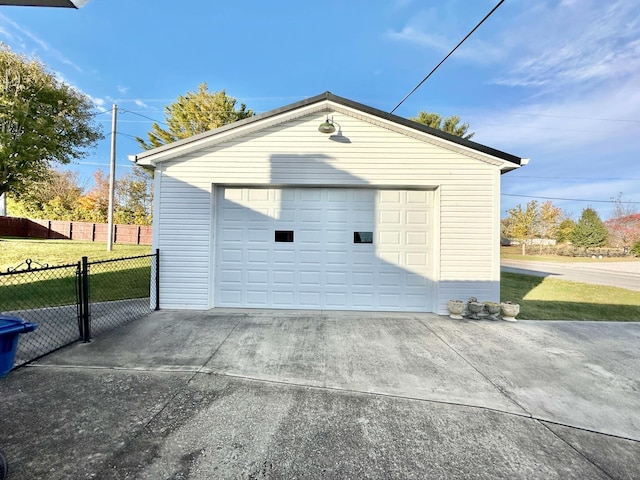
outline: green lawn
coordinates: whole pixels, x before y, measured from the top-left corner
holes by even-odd
[[[519,319],[546,320],[595,320],[618,321],[640,321],[640,292],[614,287],[586,284],[549,278],[524,275],[503,272],[501,276],[501,300],[520,304]]]
[[[51,266],[78,262],[85,255],[92,261],[141,255],[152,253],[150,245],[136,245],[114,244],[112,252],[107,252],[105,243],[68,240],[29,239],[12,237],[0,237],[0,271],[6,272],[9,267],[13,268],[28,259]]]
[[[112,252],[106,252],[106,244],[63,240],[43,240],[10,238],[4,237],[0,239],[0,267],[2,272],[6,272],[8,267],[15,267],[27,258],[50,266],[74,264],[87,255],[89,262],[150,254],[150,246],[122,245],[114,245]],[[0,275],[0,311],[8,311],[76,304],[76,269],[72,267],[38,271],[25,274]],[[108,262],[90,265],[90,293],[92,302],[98,302],[149,297],[152,258],[139,259]]]

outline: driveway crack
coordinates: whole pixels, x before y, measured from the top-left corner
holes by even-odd
[[[522,405],[509,395],[505,389],[493,381],[484,373],[480,370],[469,360],[453,346],[449,343],[432,329],[421,319],[417,318],[418,322],[426,329],[430,332],[444,344],[464,362],[483,378],[504,397],[510,402],[523,411],[529,417],[533,418],[533,415]]]

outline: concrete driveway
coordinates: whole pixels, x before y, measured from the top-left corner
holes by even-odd
[[[456,321],[430,314],[405,314],[215,310],[205,312],[159,311],[88,344],[74,344],[0,380],[0,446],[7,455],[15,478],[211,479],[378,478],[500,478],[625,479],[640,478],[640,323]]]

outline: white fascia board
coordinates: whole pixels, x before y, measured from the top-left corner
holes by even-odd
[[[139,158],[138,155],[130,155],[129,159],[139,165],[144,166],[151,166],[155,167],[158,163],[164,162],[204,148],[210,147],[220,143],[280,124],[306,115],[312,113],[329,110],[329,101],[325,100],[314,104],[263,119],[257,120],[235,128],[221,127],[225,130],[217,134],[213,133],[202,138],[198,138],[191,141],[186,141],[172,148],[168,148],[153,154]]]
[[[362,111],[353,109],[340,104],[331,103],[331,108],[336,111],[387,129],[406,136],[417,139],[448,150],[457,152],[467,156],[493,165],[498,167],[502,170],[510,170],[522,166],[491,155],[429,134],[370,114]]]

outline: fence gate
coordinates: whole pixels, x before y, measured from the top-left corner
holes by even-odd
[[[92,262],[85,257],[76,263],[54,266],[43,265],[29,260],[5,272],[0,272],[0,313],[19,317],[38,324],[38,329],[28,335],[21,336],[18,347],[15,366],[19,366],[77,341],[87,342],[105,332],[123,325],[159,308],[158,282],[159,278],[159,249],[154,254]]]

